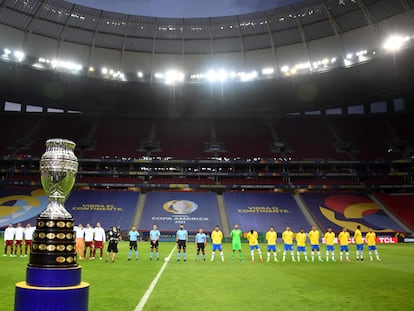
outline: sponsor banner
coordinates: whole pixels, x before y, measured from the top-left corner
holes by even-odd
[[[153,224],[157,224],[159,231],[176,231],[182,223],[188,231],[196,232],[201,227],[207,232],[212,231],[216,225],[221,226],[217,203],[216,194],[209,192],[151,192],[147,194],[146,201],[139,228],[141,230],[150,230]]]
[[[389,236],[380,236],[376,238],[376,243],[379,244],[393,244],[398,243],[398,238]],[[351,244],[355,244],[355,242],[353,238],[351,238],[347,241]],[[335,244],[339,244],[339,242],[337,238],[335,238]],[[367,243],[365,238],[363,238],[363,244],[365,244]],[[322,243],[324,244],[326,243],[324,238],[322,238]]]
[[[414,243],[414,238],[404,238],[404,242],[407,243]]]

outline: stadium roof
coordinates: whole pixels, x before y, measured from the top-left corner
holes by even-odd
[[[141,112],[168,111],[173,110],[177,113],[206,112],[290,112],[355,104],[401,96],[412,96],[413,66],[409,56],[411,48],[394,59],[381,51],[384,39],[391,34],[401,34],[412,42],[414,25],[413,12],[414,2],[405,0],[304,0],[286,6],[240,15],[203,18],[164,18],[124,14],[100,10],[60,0],[0,0],[0,47],[7,55],[13,52],[18,61],[26,55],[26,66],[11,66],[9,62],[1,63],[2,96],[6,100],[30,100],[32,104],[71,108],[83,111],[121,109],[128,112],[138,108]],[[206,85],[165,86],[155,83],[160,72],[166,74],[172,68],[184,72],[188,80],[214,69],[240,73],[240,77],[269,68],[275,71],[269,78],[244,84]],[[55,64],[83,69],[81,76],[60,73]],[[110,74],[119,78],[134,74],[136,79],[123,82],[101,79]],[[369,60],[356,67],[351,57]],[[295,76],[303,67],[309,75]],[[336,60],[339,65],[334,68],[325,65]],[[46,63],[54,69],[45,71],[33,69],[45,68]],[[138,83],[137,73],[145,78]]]

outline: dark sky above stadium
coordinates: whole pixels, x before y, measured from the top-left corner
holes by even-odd
[[[254,12],[287,5],[300,1],[301,0],[70,0],[69,2],[100,9],[127,14],[138,15],[161,17],[187,18],[194,17],[210,17],[242,14]]]

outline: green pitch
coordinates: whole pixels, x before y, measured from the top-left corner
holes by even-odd
[[[225,263],[221,262],[218,252],[214,262],[210,262],[211,244],[207,247],[207,261],[195,262],[195,248],[193,243],[189,243],[187,262],[177,262],[175,251],[148,300],[143,310],[256,310],[411,310],[413,304],[414,266],[414,244],[380,245],[378,247],[382,262],[369,262],[368,251],[364,251],[365,260],[361,262],[355,260],[355,246],[351,245],[351,262],[308,262],[293,263],[288,255],[285,263],[279,262],[259,263],[257,255],[254,264],[250,260],[250,253],[247,244],[243,244],[244,262],[238,262],[238,255],[235,262],[231,262],[231,244],[224,244]],[[105,260],[82,261],[82,280],[90,283],[89,311],[104,310],[133,311],[164,263],[164,259],[174,247],[175,243],[160,243],[160,261],[149,261],[149,249],[147,241],[139,244],[139,261],[127,260],[128,242],[120,242],[120,250],[115,263],[106,263]],[[25,269],[29,258],[3,257],[0,252],[0,302],[1,310],[13,310],[15,283],[25,280]],[[265,245],[261,245],[263,253],[266,257]],[[282,252],[277,253],[280,262]]]

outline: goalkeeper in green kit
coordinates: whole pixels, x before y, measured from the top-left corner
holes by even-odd
[[[235,223],[234,228],[231,232],[232,244],[232,256],[231,258],[233,262],[235,259],[235,251],[239,251],[239,255],[240,261],[243,261],[242,253],[241,249],[241,245],[242,231],[238,228],[238,224],[236,224]]]

